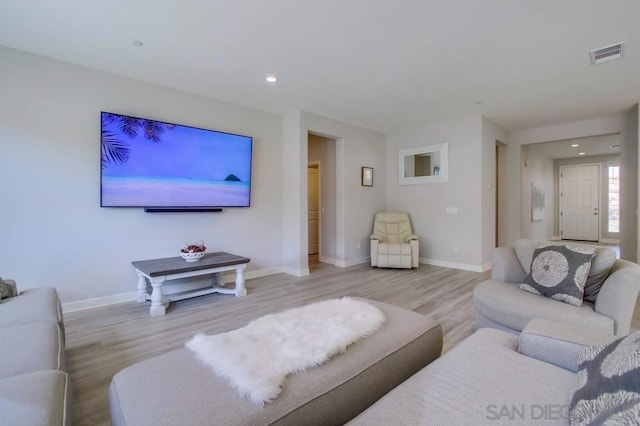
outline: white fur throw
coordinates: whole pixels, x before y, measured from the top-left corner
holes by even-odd
[[[259,406],[279,396],[281,385],[288,374],[301,371],[319,365],[337,353],[345,351],[348,345],[373,333],[385,322],[384,314],[376,307],[368,303],[345,297],[315,303],[258,318],[242,328],[225,333],[209,336],[197,334],[185,345],[195,353],[196,358],[212,369],[214,373],[227,379],[233,388]]]

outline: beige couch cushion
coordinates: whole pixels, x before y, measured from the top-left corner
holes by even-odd
[[[408,238],[412,233],[411,224],[408,213],[404,212],[384,212],[375,214],[374,222],[373,235],[379,235],[383,237],[382,242],[388,242],[393,243],[406,242]]]
[[[17,325],[28,324],[36,322],[46,322],[58,324],[64,332],[63,318],[61,305],[55,288],[39,288],[21,291],[18,296],[1,300],[0,319],[0,328],[11,327]]]
[[[518,351],[527,356],[556,365],[572,372],[578,372],[578,355],[586,346],[611,343],[614,335],[597,333],[592,330],[579,326],[538,319],[534,319],[527,324],[520,334]]]
[[[73,424],[71,416],[71,392],[68,374],[60,371],[46,370],[15,376],[0,380],[0,423],[4,425],[19,426],[48,425],[64,426]]]
[[[0,379],[31,372],[45,370],[64,370],[65,361],[63,337],[59,326],[54,323],[32,323],[6,328],[0,328]]]

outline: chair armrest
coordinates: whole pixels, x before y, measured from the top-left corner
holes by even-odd
[[[383,241],[383,237],[379,235],[374,234],[370,236],[370,240],[372,240]]]
[[[515,248],[511,247],[497,247],[492,251],[491,267],[491,280],[511,283],[523,283],[526,274],[516,255]]]
[[[11,279],[3,279],[3,281],[11,287],[11,296],[9,297],[14,297],[18,296],[17,284],[16,284],[15,280]]]
[[[414,234],[410,234],[406,239],[406,243],[407,242],[414,240],[418,240],[418,236]]]
[[[413,267],[419,267],[419,240],[417,239],[411,239],[408,241],[411,247],[412,268]]]
[[[373,238],[376,236],[372,235],[371,237],[370,244],[370,254],[371,258],[370,260],[371,266],[378,266],[378,249],[380,241],[378,238]]]
[[[572,325],[540,319],[532,319],[522,331],[519,338],[519,352],[529,357],[543,361],[573,372],[577,372],[579,367],[578,356],[585,347],[610,343],[616,339],[614,335],[582,328]]]
[[[631,262],[623,260],[616,260],[609,275],[603,284],[597,295],[594,310],[599,313],[613,319],[614,321],[614,332],[616,336],[623,336],[629,333],[631,321],[640,289],[640,266]]]

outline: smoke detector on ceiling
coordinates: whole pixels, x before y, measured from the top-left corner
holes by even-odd
[[[612,45],[590,51],[591,64],[594,65],[614,60],[621,59],[623,55],[624,49],[624,42],[620,42]]]

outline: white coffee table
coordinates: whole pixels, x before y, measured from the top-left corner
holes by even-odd
[[[170,302],[213,293],[232,294],[238,297],[245,296],[247,292],[244,285],[243,271],[251,259],[224,252],[206,253],[198,262],[188,262],[180,257],[175,257],[137,261],[131,262],[138,274],[137,291],[138,289],[137,302],[140,303],[151,300],[150,316],[159,316],[164,315]],[[164,281],[203,275],[214,274],[213,287],[164,296],[162,289]],[[231,289],[223,288],[222,272],[235,269],[236,273],[235,288]],[[150,296],[147,291],[147,278],[153,288]]]

